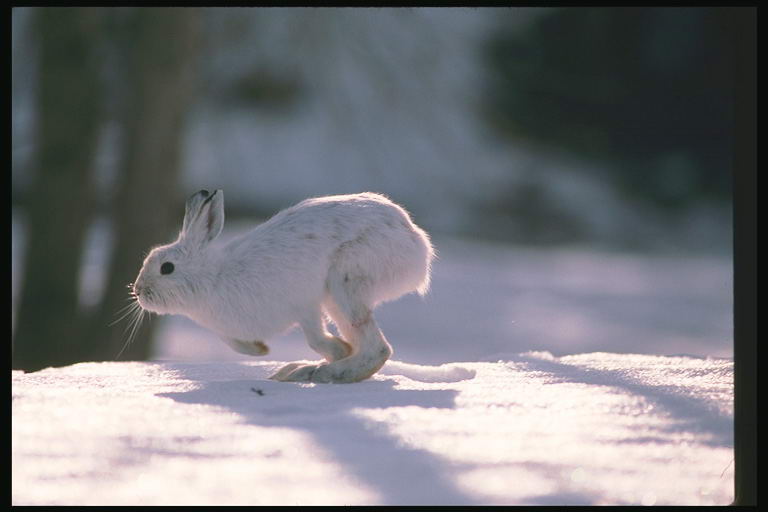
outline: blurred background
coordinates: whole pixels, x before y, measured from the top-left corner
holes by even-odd
[[[548,350],[556,354],[602,351],[732,357],[732,160],[734,8],[568,8],[13,8],[12,13],[12,301],[13,367],[28,370],[117,357],[126,340],[127,319],[110,326],[128,301],[128,289],[151,246],[172,241],[181,225],[184,199],[201,188],[225,190],[227,223],[222,239],[230,238],[305,197],[371,190],[385,194],[411,211],[416,222],[432,234],[440,255],[428,298],[409,297],[381,307],[376,314],[399,359],[427,363],[491,359],[528,350]],[[119,359],[240,359],[210,333],[179,317],[151,317]],[[296,330],[271,343],[274,359],[316,358]]]

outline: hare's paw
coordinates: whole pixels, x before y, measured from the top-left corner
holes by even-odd
[[[300,363],[291,363],[286,365],[281,368],[275,373],[269,377],[269,379],[279,381],[284,381],[289,374],[294,370],[299,367],[304,366]]]
[[[249,351],[248,353],[251,355],[259,355],[257,356],[265,355],[269,353],[269,348],[264,342],[256,340],[257,341],[253,341],[241,342],[246,346]]]
[[[339,378],[328,363],[310,364],[290,363],[282,368],[269,379],[287,382],[303,382],[326,383],[349,382],[349,380]]]
[[[269,347],[263,342],[258,340],[246,341],[230,338],[224,338],[224,341],[234,350],[239,353],[255,356],[261,356],[269,353]]]
[[[332,377],[325,370],[329,367],[327,363],[310,364],[290,363],[279,369],[270,379],[285,382],[334,382]]]
[[[320,363],[322,364],[316,364],[302,365],[292,371],[282,380],[292,382],[319,382],[314,378],[316,371],[328,365]]]
[[[279,370],[269,378],[273,380],[288,382],[332,382],[329,380],[318,380],[314,377],[317,370],[326,367],[327,363],[310,364],[294,363],[290,363]]]
[[[318,365],[314,370],[309,377],[309,381],[317,383],[348,383],[355,382],[362,379],[358,377],[352,368],[348,368],[347,365],[342,365],[337,362],[335,363]]]
[[[281,381],[290,382],[336,383],[350,383],[359,381],[369,377],[370,373],[367,372],[364,374],[351,368],[341,366],[336,363],[328,363],[310,364],[304,365],[296,363],[292,363],[282,368],[274,375],[270,378]]]
[[[368,378],[380,367],[370,368],[354,364],[348,360],[331,363],[306,364],[298,363],[291,363],[283,367],[269,378],[276,381],[293,382],[334,383],[348,383],[357,382]]]

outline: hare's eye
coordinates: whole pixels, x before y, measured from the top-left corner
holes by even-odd
[[[161,274],[165,275],[170,274],[174,271],[174,267],[173,263],[169,262],[165,262],[161,265],[160,270]]]

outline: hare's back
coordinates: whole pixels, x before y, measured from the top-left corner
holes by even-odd
[[[310,301],[324,293],[330,270],[349,279],[358,277],[371,284],[371,304],[393,299],[414,289],[424,294],[429,282],[429,267],[434,253],[428,235],[414,224],[404,209],[383,196],[371,193],[310,198],[277,214],[238,240],[231,242],[228,248],[234,259],[243,263],[256,282],[263,283],[267,280],[284,283],[281,294],[306,297]]]
[[[410,230],[413,226],[406,211],[382,195],[371,193],[359,193],[361,194],[339,195],[307,199],[294,206],[280,212],[262,226],[265,232],[270,232],[275,235],[293,233],[305,237],[343,241],[356,238],[363,231],[385,227],[397,229]]]

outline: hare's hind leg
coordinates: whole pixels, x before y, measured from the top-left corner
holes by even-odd
[[[337,361],[351,355],[353,349],[346,341],[327,332],[325,328],[325,322],[322,312],[318,309],[299,322],[310,347],[325,358],[329,362]],[[292,380],[297,380],[288,378],[295,370],[309,366],[315,369],[318,365],[307,365],[300,363],[289,363],[278,370],[270,379],[279,381]]]
[[[301,366],[287,372],[280,371],[277,380],[294,381],[305,381],[329,383],[344,383],[361,381],[368,378],[378,371],[392,354],[392,348],[386,340],[374,320],[371,309],[366,300],[369,295],[368,282],[363,278],[357,279],[348,275],[335,276],[332,270],[328,283],[330,299],[325,304],[328,312],[342,335],[353,348],[352,355],[326,364]]]

